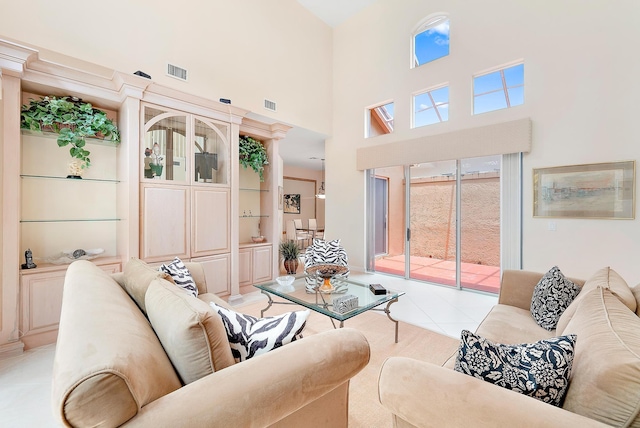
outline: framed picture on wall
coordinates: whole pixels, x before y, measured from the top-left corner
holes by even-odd
[[[557,217],[607,219],[633,219],[635,215],[635,161],[615,162],[542,168],[533,170],[534,217]]]
[[[300,214],[300,194],[284,194],[284,213]]]
[[[282,186],[278,186],[278,209],[281,210],[283,209],[283,201],[284,197],[283,192],[283,188]]]

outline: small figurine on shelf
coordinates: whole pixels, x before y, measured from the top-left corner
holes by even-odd
[[[32,251],[28,248],[25,252],[25,257],[26,263],[25,263],[21,265],[22,269],[30,269],[35,268],[38,266],[33,262]]]

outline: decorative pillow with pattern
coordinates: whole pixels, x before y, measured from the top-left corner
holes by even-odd
[[[302,337],[302,332],[306,325],[306,320],[309,315],[310,310],[291,312],[273,317],[257,318],[234,311],[217,305],[211,301],[211,306],[220,316],[226,329],[233,356],[237,362],[243,361],[294,341]]]
[[[568,387],[574,355],[576,335],[569,335],[542,340],[536,343],[512,345],[497,344],[463,329],[461,336],[461,341],[454,369],[457,371],[532,397],[544,402],[560,407]]]
[[[542,277],[536,286],[533,293],[530,309],[532,315],[534,319],[539,325],[547,330],[551,330],[555,329],[558,323],[558,319],[580,292],[580,287],[575,284],[564,276],[558,267],[554,266]]]
[[[180,259],[176,257],[169,265],[162,264],[159,269],[161,271],[169,274],[175,284],[195,297],[198,297],[198,289],[188,269]]]
[[[328,241],[320,239],[315,239],[312,245],[306,248],[304,259],[305,274],[308,267],[318,264],[331,264],[343,266],[348,266],[348,258],[346,250],[340,245],[340,239],[332,240]],[[349,275],[349,271],[336,275],[331,279],[331,283],[334,287],[334,293],[343,293],[347,291],[347,284],[341,284],[339,279],[346,279]],[[306,279],[306,291],[309,293],[315,293],[315,289],[318,279],[314,276],[308,276]]]

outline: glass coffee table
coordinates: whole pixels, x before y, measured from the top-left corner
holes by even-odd
[[[369,288],[369,284],[359,282],[351,280],[337,279],[331,280],[338,292],[321,292],[317,290],[311,293],[307,291],[307,275],[298,275],[290,286],[282,286],[275,281],[253,285],[268,297],[268,305],[261,312],[261,317],[274,304],[290,304],[299,305],[329,317],[335,329],[336,327],[335,321],[339,321],[339,327],[342,328],[346,320],[370,310],[383,311],[391,321],[395,323],[395,342],[398,343],[398,321],[391,317],[389,309],[390,305],[398,301],[399,297],[406,293],[386,289],[386,294],[374,294]],[[350,310],[343,312],[334,307],[334,300],[351,296],[357,297],[357,305]],[[274,301],[273,296],[280,297],[286,301]],[[386,305],[382,308],[377,308],[382,305]]]

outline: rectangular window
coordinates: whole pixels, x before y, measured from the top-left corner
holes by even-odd
[[[436,123],[448,121],[449,95],[449,86],[444,86],[414,95],[413,98],[413,128],[434,124]]]
[[[390,133],[393,132],[394,124],[394,103],[390,102],[385,104],[367,109],[367,122],[365,125],[365,137],[367,138]]]
[[[474,114],[478,114],[501,109],[513,107],[524,103],[524,64],[518,64],[513,66],[496,71],[474,77],[473,81],[474,91]]]

